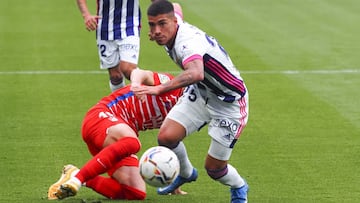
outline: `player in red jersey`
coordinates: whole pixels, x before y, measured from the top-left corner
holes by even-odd
[[[144,131],[148,129],[159,128],[170,109],[175,105],[182,93],[182,89],[177,89],[158,96],[147,95],[139,100],[133,93],[128,85],[103,98],[88,111],[83,121],[82,130],[82,136],[87,145],[90,152],[93,156],[80,170],[71,165],[65,165],[61,179],[49,188],[48,199],[61,199],[75,195],[83,184],[108,198],[113,199],[142,200],[146,197],[146,189],[145,184],[139,173],[138,160],[135,154],[139,151],[141,146],[138,136],[138,131]],[[171,80],[173,76],[166,74],[154,73],[150,71],[135,69],[137,81],[143,81],[143,84],[150,85],[159,85]],[[99,176],[104,173],[108,173],[109,177]],[[184,192],[179,189],[177,193],[183,194]]]

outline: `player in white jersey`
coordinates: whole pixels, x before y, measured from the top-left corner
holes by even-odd
[[[85,26],[88,31],[96,31],[96,35],[99,58],[100,58],[100,68],[108,70],[110,81],[109,80],[110,89],[113,91],[125,85],[125,81],[124,76],[129,79],[131,71],[135,69],[139,60],[140,38],[141,16],[139,0],[97,0],[97,15],[91,15],[91,14],[87,6],[86,0],[77,0],[77,3],[84,19]]]
[[[189,159],[184,145],[182,141],[187,135],[199,130],[208,123],[208,132],[211,137],[211,141],[205,163],[205,169],[211,178],[230,187],[232,203],[243,203],[247,202],[248,185],[233,166],[228,163],[233,149],[248,120],[248,93],[244,82],[225,49],[215,39],[199,29],[187,23],[178,23],[174,13],[173,5],[165,0],[159,0],[150,5],[147,12],[151,36],[159,45],[164,45],[168,54],[174,62],[180,66],[184,71],[169,82],[156,86],[142,86],[135,84],[131,86],[136,95],[142,97],[147,94],[157,95],[181,87],[188,86],[180,100],[170,112],[161,126],[158,137],[159,144],[171,148],[179,158],[181,167],[180,174],[173,183],[166,187],[158,189],[158,194],[168,194],[184,183],[195,181],[198,175],[196,170],[192,165]]]

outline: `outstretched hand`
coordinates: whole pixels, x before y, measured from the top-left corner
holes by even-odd
[[[186,192],[181,190],[181,188],[178,188],[172,192],[171,195],[185,195],[189,193]]]
[[[88,31],[92,31],[96,30],[98,23],[98,19],[102,18],[100,16],[96,16],[88,15],[84,17],[84,20],[85,26]]]
[[[147,94],[152,95],[158,95],[160,91],[159,88],[159,86],[151,86],[131,84],[131,89],[138,98],[142,101],[144,100]]]

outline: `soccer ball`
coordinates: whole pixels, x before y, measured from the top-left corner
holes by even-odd
[[[162,146],[156,146],[150,148],[144,152],[140,159],[139,165],[140,167],[140,173],[145,182],[151,186],[156,187],[163,187],[169,185],[177,176],[179,174],[180,168],[179,160],[174,152],[167,148]]]

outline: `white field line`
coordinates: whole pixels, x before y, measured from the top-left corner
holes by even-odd
[[[278,71],[266,70],[260,71],[262,70],[248,71],[243,71],[240,73],[249,74],[283,74],[287,75],[298,74],[356,74],[360,73],[360,69],[344,69],[340,70],[288,70]]]
[[[265,70],[241,71],[241,74],[282,74],[286,75],[307,74],[358,74],[360,73],[360,69],[343,69],[341,70],[278,70],[280,71],[272,70]],[[28,71],[0,71],[0,75],[50,75],[54,74],[63,75],[90,74],[90,75],[97,74],[107,74],[107,71],[92,71],[70,70],[55,70],[45,71],[35,70],[32,70]],[[181,72],[182,71],[166,71],[172,74],[177,74]]]
[[[67,71],[63,70],[58,70],[42,71],[33,70],[29,71],[0,71],[0,75],[40,75],[55,74],[53,75],[60,74],[58,75],[62,74],[67,75],[67,74],[71,75],[82,74],[103,74],[108,72],[106,71],[89,71],[71,70]]]

